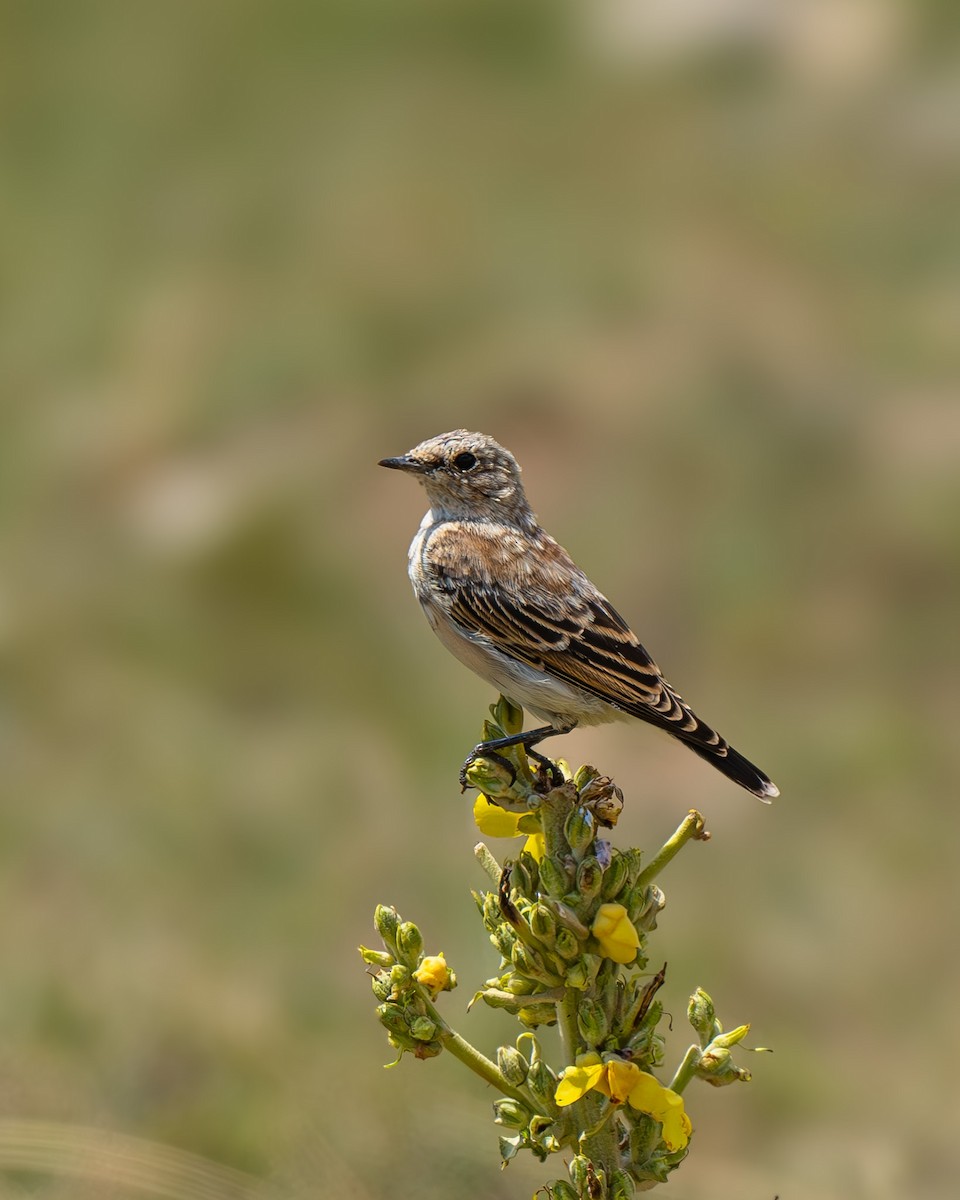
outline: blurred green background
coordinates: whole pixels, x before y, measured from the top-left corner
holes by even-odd
[[[0,507],[3,803],[0,807],[0,1133],[25,1119],[148,1138],[266,1180],[283,1195],[432,1200],[527,1197],[547,1175],[532,1161],[499,1172],[489,1093],[448,1058],[382,1071],[390,1056],[356,952],[377,901],[395,902],[454,963],[463,984],[444,1009],[488,1053],[510,1026],[464,1005],[495,964],[472,910],[474,826],[454,780],[493,695],[434,642],[405,580],[405,549],[425,506],[419,489],[373,464],[449,427],[482,428],[516,452],[538,513],[622,611],[693,705],[779,782],[784,798],[768,810],[655,732],[623,726],[573,733],[562,752],[615,774],[628,799],[617,840],[654,849],[695,803],[714,839],[688,848],[663,879],[668,901],[655,951],[670,959],[665,1001],[675,1014],[671,1062],[686,1048],[685,996],[702,983],[727,1022],[754,1021],[753,1084],[688,1094],[697,1138],[668,1191],[675,1197],[954,1197],[957,1185],[957,897],[960,542],[960,163],[955,11],[942,3],[601,0],[588,4],[351,0],[142,4],[32,0],[3,6]],[[134,1195],[90,1132],[86,1182],[49,1170],[18,1172],[17,1139],[0,1140],[0,1195]]]

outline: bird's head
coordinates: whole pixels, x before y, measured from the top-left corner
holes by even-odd
[[[512,454],[492,438],[482,433],[457,430],[425,440],[404,455],[380,460],[379,465],[412,473],[423,485],[435,515],[442,519],[484,519],[526,527],[536,522],[528,506],[520,479],[520,468]]]

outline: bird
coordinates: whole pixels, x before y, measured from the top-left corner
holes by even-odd
[[[507,746],[520,745],[537,760],[548,761],[532,749],[546,738],[571,732],[575,727],[635,718],[667,732],[730,779],[768,804],[780,791],[769,777],[695,714],[666,678],[626,621],[554,538],[542,528],[526,497],[516,457],[489,435],[458,429],[422,441],[404,455],[381,459],[377,465],[413,475],[425,490],[430,505],[409,548],[408,571],[414,592],[435,634],[453,655],[517,706],[527,709],[545,725],[477,745],[464,767],[475,757],[494,757]]]

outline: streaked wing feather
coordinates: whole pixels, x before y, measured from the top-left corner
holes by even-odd
[[[721,741],[714,731],[700,722],[660,674],[657,665],[616,610],[598,593],[588,599],[569,598],[562,614],[552,605],[512,592],[508,597],[495,585],[480,585],[474,580],[448,591],[452,617],[468,630],[491,639],[494,643],[531,667],[542,670],[592,694],[627,713],[681,735],[716,745]]]

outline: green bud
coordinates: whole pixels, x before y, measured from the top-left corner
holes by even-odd
[[[423,938],[418,927],[415,923],[407,921],[400,924],[397,931],[397,956],[407,967],[414,969],[418,964],[423,951]]]
[[[597,859],[591,855],[581,861],[577,870],[577,890],[583,900],[589,902],[599,895],[603,879],[603,871]]]
[[[581,1034],[587,1044],[594,1047],[602,1043],[609,1033],[609,1021],[600,1002],[590,997],[584,997],[580,1002],[577,1015],[578,1025]]]
[[[372,989],[376,998],[381,1001],[386,1001],[392,993],[392,989],[390,981],[390,976],[388,972],[382,971],[372,978]]]
[[[552,1108],[558,1081],[554,1071],[541,1059],[537,1059],[530,1067],[527,1078],[527,1087],[538,1103],[548,1108]]]
[[[400,919],[396,909],[391,906],[378,905],[375,910],[374,924],[388,951],[396,954],[396,934],[400,923]]]
[[[712,1046],[715,1047],[729,1048],[740,1043],[746,1036],[750,1029],[750,1025],[746,1024],[740,1026],[733,1030],[726,1033],[720,1033],[712,1039]]]
[[[439,1041],[419,1041],[414,1044],[412,1052],[415,1058],[423,1060],[438,1056],[443,1051],[443,1044]]]
[[[577,1190],[581,1195],[586,1189],[590,1170],[592,1166],[591,1162],[585,1155],[579,1154],[573,1157],[568,1166],[568,1170],[572,1184]]]
[[[571,961],[581,953],[581,944],[571,930],[562,926],[557,932],[554,944],[554,949],[564,960]]]
[[[498,950],[504,959],[510,960],[514,946],[517,944],[517,939],[511,928],[504,923],[494,932],[490,934],[490,938],[491,942]]]
[[[432,1041],[435,1037],[437,1033],[437,1024],[427,1016],[417,1016],[409,1025],[410,1034],[416,1041],[427,1042]]]
[[[592,984],[597,972],[600,960],[596,955],[585,954],[570,965],[565,974],[564,981],[568,987],[583,991],[587,990]]]
[[[749,1082],[752,1077],[750,1072],[744,1068],[737,1067],[734,1063],[729,1049],[717,1046],[715,1041],[701,1056],[696,1069],[697,1076],[714,1086],[724,1086],[736,1082]]]
[[[608,1187],[608,1194],[609,1200],[633,1200],[636,1194],[636,1189],[634,1181],[628,1172],[622,1169],[616,1169],[611,1176]]]
[[[469,785],[476,788],[489,797],[509,798],[513,796],[514,779],[510,770],[502,764],[494,760],[485,758],[475,758],[466,769],[465,776]]]
[[[664,907],[666,902],[665,897],[661,889],[654,884],[649,884],[641,888],[634,887],[629,894],[630,899],[626,906],[632,922],[640,932],[649,932],[657,928],[657,917]]]
[[[630,1161],[638,1167],[646,1165],[656,1150],[660,1142],[661,1124],[646,1114],[634,1114],[634,1110],[626,1109],[630,1117],[631,1128],[629,1137]]]
[[[516,997],[505,991],[495,988],[485,988],[479,990],[474,997],[474,1001],[478,998],[483,1000],[489,1007],[506,1010],[512,1012],[516,1012],[520,1002]]]
[[[535,936],[549,947],[553,947],[557,932],[556,920],[550,909],[542,903],[536,905],[530,913],[529,922],[531,930]]]
[[[364,946],[360,946],[359,951],[365,963],[382,968],[388,968],[393,965],[395,960],[392,954],[368,948]]]
[[[563,1180],[557,1180],[547,1185],[548,1195],[554,1200],[579,1200],[578,1194],[570,1184]]]
[[[701,988],[697,988],[688,1001],[687,1017],[689,1022],[700,1037],[702,1045],[706,1045],[720,1029],[716,1019],[715,1009],[711,997]]]
[[[526,1026],[535,1028],[541,1025],[552,1025],[556,1023],[557,1017],[555,1005],[547,1003],[529,1005],[519,1010],[516,1017]]]
[[[510,1097],[493,1101],[494,1117],[495,1123],[518,1130],[526,1128],[530,1115],[526,1107]]]
[[[629,864],[625,855],[616,853],[604,873],[601,894],[604,901],[609,902],[615,899],[627,884],[629,879]]]
[[[564,825],[564,835],[574,855],[579,858],[590,847],[595,835],[595,822],[591,813],[585,808],[578,806],[568,816]]]
[[[491,706],[491,714],[494,720],[503,731],[505,735],[512,736],[522,731],[524,715],[522,708],[511,703],[508,699],[501,695],[496,704]]]
[[[411,974],[410,969],[401,963],[397,963],[390,969],[389,978],[391,994],[397,995],[409,986]]]
[[[528,995],[534,992],[536,988],[536,982],[523,976],[512,973],[505,977],[500,986],[505,991],[515,996],[523,996]]]
[[[499,1046],[497,1052],[497,1063],[501,1073],[509,1084],[515,1087],[522,1086],[526,1079],[529,1069],[529,1064],[523,1054],[513,1046]]]
[[[560,982],[559,977],[549,970],[542,955],[523,943],[518,941],[514,946],[510,956],[514,966],[519,973],[533,979],[552,986]]]
[[[541,888],[550,896],[555,898],[564,895],[570,885],[570,876],[559,857],[555,855],[551,855],[544,858],[540,863],[539,872]]]
[[[513,864],[512,869],[511,882],[513,887],[522,897],[535,898],[537,894],[535,865],[530,855],[526,854]],[[533,870],[530,868],[533,863]]]
[[[594,766],[584,764],[575,773],[573,782],[576,789],[579,792],[593,780],[599,777],[600,773]]]

